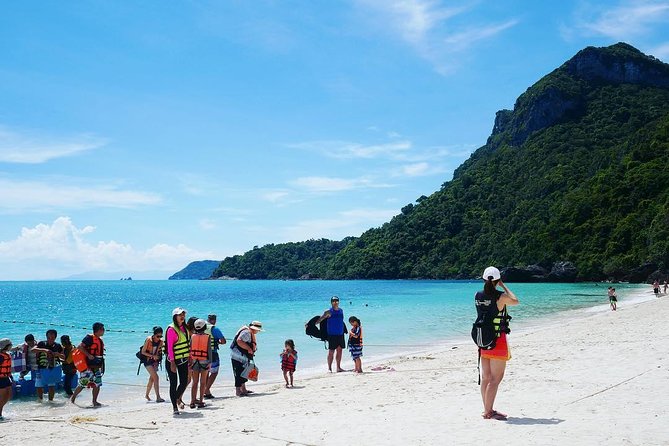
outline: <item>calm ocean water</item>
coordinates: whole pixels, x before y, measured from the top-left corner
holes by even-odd
[[[482,287],[479,282],[459,281],[81,281],[39,282],[0,282],[0,300],[2,307],[0,318],[0,338],[9,337],[17,346],[29,332],[41,340],[50,324],[74,326],[78,328],[55,327],[59,335],[68,334],[77,345],[95,321],[102,321],[109,330],[123,330],[123,333],[108,331],[104,338],[107,350],[107,382],[141,384],[146,382],[145,370],[136,376],[138,362],[134,355],[148,334],[141,333],[155,325],[167,326],[171,321],[171,310],[178,305],[188,310],[188,316],[206,317],[209,313],[218,313],[218,325],[230,341],[240,326],[253,320],[262,320],[266,331],[259,335],[257,361],[263,378],[278,378],[280,374],[278,357],[285,339],[293,338],[300,356],[297,370],[318,367],[326,371],[324,344],[304,335],[304,322],[329,307],[329,297],[335,294],[340,296],[346,319],[353,314],[362,320],[365,338],[365,360],[429,348],[434,342],[468,337],[474,317],[473,294]],[[583,308],[608,304],[605,284],[582,283],[578,284],[508,284],[521,300],[521,305],[510,310],[514,325],[531,325],[532,321],[559,311]],[[232,378],[227,345],[222,348],[222,368],[217,385],[230,385]],[[638,293],[644,286],[620,284],[616,286],[622,306],[626,297]],[[343,363],[346,369],[352,366],[346,351]]]

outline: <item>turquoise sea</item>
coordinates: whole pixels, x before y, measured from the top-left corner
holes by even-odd
[[[267,330],[259,335],[257,361],[262,380],[280,378],[279,356],[286,338],[294,339],[299,354],[298,371],[307,369],[326,371],[324,344],[304,335],[304,322],[329,308],[329,300],[332,295],[340,296],[346,319],[353,314],[361,319],[364,330],[364,361],[430,348],[439,342],[468,337],[474,317],[473,294],[482,287],[478,281],[79,281],[43,281],[39,282],[0,282],[0,300],[2,307],[0,318],[0,338],[9,337],[17,346],[27,333],[33,333],[37,339],[44,339],[46,329],[52,327],[58,329],[58,335],[69,334],[76,345],[88,333],[93,322],[102,321],[108,330],[104,338],[107,351],[107,384],[142,384],[146,382],[146,371],[136,375],[138,362],[134,354],[154,325],[167,326],[171,321],[171,310],[178,305],[188,310],[188,316],[205,317],[210,313],[218,314],[218,325],[230,341],[240,325],[259,319]],[[510,310],[513,317],[512,328],[526,326],[556,312],[598,306],[607,311],[606,284],[580,283],[576,284],[507,284],[520,298],[521,305]],[[232,376],[227,345],[222,347],[222,366],[217,385],[231,385]],[[638,296],[645,286],[618,284],[619,305],[624,305],[627,297]],[[343,362],[345,369],[353,366],[346,351]]]

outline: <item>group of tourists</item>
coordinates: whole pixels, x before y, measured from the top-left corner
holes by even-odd
[[[4,407],[12,396],[12,373],[18,371],[21,379],[29,375],[34,383],[38,399],[42,401],[44,397],[44,388],[48,390],[48,400],[53,402],[57,385],[62,381],[64,389],[73,403],[84,388],[91,388],[93,408],[102,406],[97,400],[102,382],[104,371],[104,344],[102,339],[105,329],[103,323],[97,322],[92,325],[92,333],[85,336],[75,349],[68,335],[60,336],[61,343],[56,342],[57,332],[54,328],[46,331],[46,340],[37,342],[33,334],[26,335],[23,343],[15,347],[8,338],[0,339],[0,422],[4,419],[2,413]],[[72,391],[72,383],[77,371],[77,362],[80,366],[76,390]],[[10,354],[17,358],[16,363]]]
[[[161,397],[159,369],[164,364],[169,383],[169,395],[174,415],[180,415],[185,408],[183,397],[191,384],[189,408],[193,409],[206,407],[204,400],[215,398],[210,391],[218,375],[221,360],[218,349],[228,341],[216,324],[217,314],[209,314],[206,320],[196,317],[186,319],[187,311],[177,306],[172,312],[172,321],[166,329],[155,325],[136,355],[149,375],[145,395],[146,401],[152,401],[152,391],[158,403],[166,401]],[[64,389],[73,404],[83,388],[92,388],[92,407],[101,407],[98,398],[105,369],[104,325],[97,321],[92,327],[92,332],[84,337],[77,347],[72,344],[68,335],[61,336],[61,343],[56,342],[58,333],[55,329],[47,329],[45,341],[36,342],[34,334],[27,334],[24,344],[14,347],[9,339],[0,339],[0,421],[2,421],[2,409],[12,397],[12,372],[19,371],[21,379],[29,375],[35,384],[38,400],[43,400],[44,389],[48,388],[48,400],[53,401],[57,385],[62,381]],[[362,330],[360,320],[354,316],[350,317],[351,329],[348,333],[345,328],[343,310],[339,308],[339,298],[333,295],[330,307],[320,319],[327,320],[328,336],[328,366],[331,372],[335,351],[337,372],[345,371],[341,368],[342,349],[346,346],[345,335],[348,334],[348,346],[355,364],[355,372],[362,373]],[[264,330],[261,321],[253,321],[238,330],[231,341],[230,354],[236,396],[244,397],[254,393],[245,386],[248,381],[258,379],[254,359],[257,349],[257,335]],[[287,339],[279,356],[286,387],[293,387],[298,355],[293,339]],[[76,389],[72,390],[72,382],[79,371]]]
[[[185,407],[183,396],[192,383],[189,408],[205,408],[204,400],[214,398],[211,391],[220,367],[219,347],[227,343],[225,336],[216,326],[217,316],[211,313],[207,319],[192,317],[187,320],[185,308],[177,307],[172,312],[172,322],[165,331],[159,326],[154,327],[137,354],[149,375],[144,398],[150,401],[152,389],[157,403],[166,401],[160,396],[160,380],[158,372],[164,355],[170,390],[169,395],[174,415],[179,415]],[[2,409],[11,397],[12,359],[8,352],[19,350],[25,362],[21,377],[30,373],[36,384],[38,398],[43,400],[43,388],[48,387],[48,400],[53,400],[57,382],[65,375],[65,390],[73,403],[84,388],[92,388],[93,407],[99,407],[98,397],[105,369],[103,336],[106,329],[101,322],[96,323],[75,349],[67,336],[62,336],[60,344],[56,342],[57,332],[51,329],[46,332],[46,340],[36,343],[33,334],[26,335],[24,344],[13,348],[10,339],[0,339],[0,422],[2,418]],[[506,420],[508,416],[494,409],[495,398],[511,354],[507,339],[510,317],[507,312],[507,306],[519,305],[518,299],[502,281],[500,271],[494,267],[487,267],[483,273],[484,287],[474,297],[478,317],[472,329],[472,337],[478,346],[481,375],[480,380],[484,419]],[[355,372],[362,373],[363,332],[360,319],[352,315],[348,320],[352,327],[347,331],[339,297],[332,296],[329,308],[319,317],[314,317],[317,325],[325,321],[328,347],[327,364],[331,373],[335,362],[336,372],[344,372],[341,366],[342,354],[348,336],[348,348],[355,365]],[[236,396],[244,397],[254,393],[245,386],[249,379],[257,379],[257,369],[253,361],[257,350],[257,335],[264,330],[261,322],[253,321],[238,330],[231,341],[230,354]],[[279,356],[286,387],[292,387],[298,356],[294,341],[288,338]],[[72,391],[66,384],[71,381],[77,370],[80,374],[76,389]],[[615,296],[615,289],[609,288],[609,295]]]

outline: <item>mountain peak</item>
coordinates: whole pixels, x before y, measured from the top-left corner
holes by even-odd
[[[584,93],[597,86],[628,84],[665,89],[669,89],[669,65],[653,57],[645,54],[627,43],[622,42],[606,47],[588,47],[583,49],[557,69],[545,76],[529,88],[517,99],[513,111],[503,110],[497,113],[492,133],[486,145],[493,149],[504,142],[516,146],[523,144],[533,133],[568,119],[572,119],[583,113]]]
[[[621,42],[607,47],[588,47],[580,51],[572,58],[564,64],[562,68],[575,77],[590,81],[596,81],[615,84],[626,83],[639,84],[658,87],[669,87],[669,65],[664,63],[652,56],[647,55],[627,43]]]

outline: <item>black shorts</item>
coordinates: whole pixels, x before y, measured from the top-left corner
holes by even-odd
[[[8,378],[10,377],[2,377],[4,378],[0,378],[0,389],[4,389],[8,387],[11,387],[12,384],[10,379]]]
[[[340,334],[342,335],[328,335],[328,349],[331,350],[335,350],[339,347],[340,347],[345,350],[345,339],[344,334]]]

